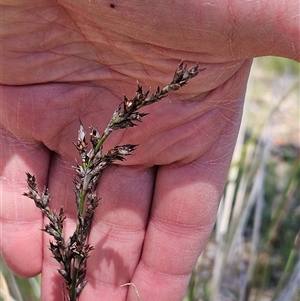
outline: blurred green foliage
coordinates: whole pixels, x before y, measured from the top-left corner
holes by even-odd
[[[258,61],[260,66],[265,72],[270,73],[274,73],[277,75],[281,76],[286,72],[291,74],[292,75],[299,76],[300,70],[300,64],[292,60],[284,58],[276,57],[265,57],[263,58],[258,58],[257,61]]]

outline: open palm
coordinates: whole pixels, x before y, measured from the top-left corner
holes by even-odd
[[[143,301],[162,300],[182,300],[192,269],[212,229],[239,127],[247,79],[251,63],[251,54],[230,44],[224,25],[228,19],[217,21],[215,35],[207,31],[214,15],[209,7],[200,2],[197,10],[193,1],[183,4],[166,1],[154,6],[152,0],[142,5],[137,1],[126,1],[114,4],[103,1],[49,1],[19,1],[15,6],[3,6],[3,59],[1,83],[1,190],[1,220],[2,226],[1,251],[10,268],[19,275],[30,276],[42,273],[42,300],[53,301],[62,299],[62,279],[57,272],[58,265],[48,249],[49,236],[40,231],[45,221],[33,202],[20,196],[26,189],[25,170],[35,175],[41,189],[45,184],[50,190],[52,208],[65,207],[67,218],[65,226],[66,236],[72,233],[76,223],[73,184],[75,149],[71,141],[76,141],[80,118],[86,128],[91,124],[102,131],[125,93],[129,98],[135,93],[137,79],[144,88],[162,86],[169,83],[181,58],[206,69],[179,91],[146,108],[145,112],[150,113],[138,127],[114,132],[106,142],[106,149],[118,144],[138,144],[136,151],[121,164],[111,166],[104,171],[98,187],[98,194],[101,199],[100,205],[95,214],[89,241],[95,247],[87,264],[87,284],[79,300],[136,300],[134,290],[119,286],[130,281],[136,285]],[[227,16],[220,7],[216,14]]]

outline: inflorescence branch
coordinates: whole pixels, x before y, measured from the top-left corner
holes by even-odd
[[[163,88],[158,87],[155,92],[148,97],[150,90],[143,91],[142,86],[138,84],[137,90],[133,98],[129,100],[124,94],[124,98],[115,111],[102,135],[98,131],[95,127],[89,126],[90,132],[89,138],[92,146],[89,150],[88,145],[85,138],[86,136],[83,125],[80,121],[77,143],[73,142],[81,158],[81,163],[76,162],[75,170],[76,174],[73,181],[75,188],[75,198],[77,209],[77,225],[73,234],[66,241],[63,232],[63,224],[66,217],[64,209],[62,207],[58,213],[49,208],[50,195],[47,187],[40,193],[37,187],[35,176],[27,172],[26,174],[27,178],[28,192],[23,194],[34,200],[35,204],[49,220],[49,223],[45,225],[44,231],[55,239],[50,241],[49,248],[56,260],[60,263],[61,267],[58,271],[64,279],[64,300],[71,301],[76,301],[88,281],[85,280],[86,270],[86,263],[93,246],[87,243],[88,237],[90,232],[93,215],[99,203],[99,199],[96,194],[97,185],[102,171],[108,166],[116,161],[124,161],[126,156],[130,155],[138,145],[128,144],[115,146],[103,155],[103,144],[109,135],[116,130],[135,126],[137,122],[141,122],[146,113],[139,112],[138,110],[146,106],[154,103],[167,96],[170,91],[177,90],[181,87],[187,84],[188,80],[198,75],[198,73],[205,69],[198,69],[198,64],[188,69],[186,64],[182,61],[175,72],[172,82]]]

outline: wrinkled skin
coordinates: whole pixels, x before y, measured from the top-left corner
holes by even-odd
[[[146,88],[169,83],[180,60],[185,59],[190,66],[196,62],[205,70],[178,92],[145,109],[149,114],[139,126],[113,133],[107,142],[106,147],[126,143],[139,144],[138,148],[126,162],[108,168],[101,179],[98,191],[101,203],[95,214],[89,242],[96,247],[88,261],[87,272],[88,283],[79,300],[136,300],[134,290],[119,286],[131,280],[137,287],[143,301],[158,300],[168,301],[181,300],[185,292],[192,269],[212,230],[239,127],[243,106],[243,101],[252,58],[261,55],[279,55],[299,60],[299,45],[295,38],[299,33],[297,22],[297,1],[264,1],[235,3],[231,1],[114,1],[114,7],[107,1],[54,1],[48,0],[22,1],[2,0],[2,55],[0,120],[1,124],[1,252],[10,268],[17,274],[26,277],[42,273],[42,300],[61,300],[62,280],[55,269],[59,267],[48,250],[49,236],[40,231],[45,221],[32,201],[20,195],[26,190],[25,171],[35,174],[41,190],[44,184],[50,188],[52,209],[62,206],[67,210],[66,235],[70,234],[75,225],[75,208],[72,182],[74,158],[78,156],[71,142],[76,140],[80,117],[87,131],[89,124],[104,129],[112,113],[125,94],[129,97],[134,95],[137,80]]]

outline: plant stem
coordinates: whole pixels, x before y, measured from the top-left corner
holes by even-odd
[[[125,95],[123,100],[119,105],[114,112],[106,128],[102,134],[94,127],[90,125],[90,141],[92,144],[92,148],[88,150],[88,144],[85,139],[86,136],[83,125],[80,120],[77,143],[73,142],[81,158],[81,164],[76,163],[76,176],[73,180],[75,187],[75,200],[77,207],[77,223],[76,228],[66,243],[63,233],[63,223],[66,218],[63,208],[57,213],[51,210],[48,205],[50,198],[48,189],[45,189],[41,195],[38,191],[34,175],[27,173],[27,181],[29,192],[23,194],[34,200],[35,204],[48,217],[49,222],[43,230],[53,237],[55,241],[50,241],[50,249],[55,259],[63,266],[58,271],[65,280],[65,288],[62,290],[68,292],[68,297],[64,297],[64,300],[71,301],[76,301],[88,281],[85,281],[86,269],[86,263],[90,251],[94,249],[87,241],[91,226],[92,219],[99,202],[97,195],[97,186],[101,174],[104,169],[116,161],[124,161],[126,156],[130,155],[135,149],[137,145],[130,144],[120,145],[116,145],[105,154],[102,154],[102,147],[107,138],[113,131],[138,125],[134,122],[141,122],[146,113],[137,111],[141,108],[157,102],[164,97],[171,91],[177,90],[186,84],[188,80],[198,75],[198,73],[205,69],[198,69],[198,64],[188,70],[186,65],[182,61],[175,72],[172,82],[163,88],[157,87],[156,92],[147,99],[150,89],[144,92],[140,84],[133,98],[129,100]],[[136,289],[133,283],[128,283],[132,286]]]
[[[87,192],[86,190],[82,190],[80,195],[79,210],[78,208],[79,212],[79,215],[82,216],[83,214],[85,199]]]
[[[96,153],[98,152],[100,148],[103,144],[107,138],[109,136],[105,134],[104,133],[98,143],[94,149],[95,154]],[[89,162],[90,164],[92,163],[90,162]]]
[[[74,267],[72,275],[72,282],[70,290],[70,301],[76,301],[76,286],[78,271],[78,269]]]

